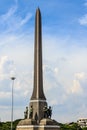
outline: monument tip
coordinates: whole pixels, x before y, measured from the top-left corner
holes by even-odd
[[[38,7],[36,10],[36,12],[40,12],[40,8]]]

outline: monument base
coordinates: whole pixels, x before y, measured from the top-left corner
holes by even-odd
[[[50,119],[46,118],[48,119],[42,119],[39,124],[36,124],[36,121],[31,119],[29,119],[21,120],[18,124],[16,130],[60,130],[60,126],[58,126],[58,125],[54,120]]]

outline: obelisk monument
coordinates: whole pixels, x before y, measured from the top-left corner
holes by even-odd
[[[42,108],[47,108],[48,105],[47,104],[43,89],[43,74],[42,57],[42,31],[41,14],[39,7],[36,11],[35,20],[35,36],[34,53],[34,77],[33,92],[30,99],[29,108],[29,112],[28,112],[28,107],[26,107],[27,112],[26,110],[25,118],[18,123],[16,130],[60,130],[60,127],[59,127],[57,122],[56,121],[51,119],[51,117],[43,116],[45,115],[44,113],[44,109]],[[32,111],[33,112],[30,112],[31,109]],[[46,114],[47,116],[47,112],[46,110]],[[31,114],[29,113],[33,113]],[[31,115],[33,116],[30,116]]]
[[[46,100],[43,90],[43,76],[42,61],[42,32],[41,13],[39,7],[36,11],[35,22],[35,38],[34,53],[34,82],[33,93],[30,100],[30,108],[32,105],[33,109],[33,118],[35,118],[35,114],[37,114],[38,120],[39,122],[43,117],[43,109],[45,105],[47,106]]]

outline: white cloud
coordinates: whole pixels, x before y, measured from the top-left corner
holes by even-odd
[[[85,72],[79,72],[81,73],[76,73],[75,76],[77,79],[81,80],[85,78],[86,76]]]
[[[68,91],[70,94],[70,92],[74,94],[81,94],[81,96],[84,92],[84,89],[83,84],[86,84],[86,81],[87,77],[85,72],[78,72],[80,73],[75,73],[73,78],[72,85]]]
[[[84,16],[79,19],[79,23],[82,25],[87,25],[87,14],[84,15]]]
[[[31,14],[29,12],[25,17],[24,19],[20,20],[20,22],[19,26],[22,26],[27,23],[27,21],[31,18]]]
[[[71,89],[72,93],[77,94],[82,94],[83,92],[83,90],[79,82],[79,80],[73,80],[73,85]]]
[[[13,65],[14,67],[14,64],[12,60],[11,60],[6,56],[2,56],[0,59],[0,78],[2,81],[5,77],[6,78],[10,77],[10,74],[13,69],[14,71]]]
[[[80,24],[81,25],[87,26],[87,13],[85,14],[81,17],[78,19],[78,21]],[[87,6],[87,0],[85,0],[84,5],[86,8]]]
[[[57,75],[59,71],[59,69],[57,67],[55,69],[54,67],[54,71]]]
[[[10,18],[13,16],[17,9],[17,6],[13,6],[15,7],[12,7],[8,10],[9,11],[4,14],[0,16],[1,18],[2,23],[3,22],[7,22],[9,19]]]
[[[29,68],[30,68],[32,63],[33,63],[33,56],[30,55],[33,55],[33,41],[31,37],[33,36],[30,37],[30,34],[28,38],[28,36],[23,34],[19,35],[12,35],[8,34],[10,35],[5,36],[7,35],[2,35],[4,36],[0,37],[0,48],[2,57],[4,55],[8,55],[9,58],[14,60],[15,64],[18,66],[20,66],[21,63],[21,65],[22,66],[18,68],[22,68],[21,67],[24,66],[22,67],[27,66],[30,64]],[[26,67],[25,68],[26,70]]]
[[[87,0],[85,0],[84,6],[87,6]]]
[[[11,93],[9,92],[0,92],[0,98],[2,99],[3,97],[3,100],[7,98],[11,97]]]
[[[53,85],[55,89],[59,84],[58,80],[56,78],[55,73],[56,73],[54,68],[53,68],[48,65],[44,65],[43,69],[44,67],[43,71],[44,69],[44,86],[46,90],[47,91],[48,91],[53,88]]]
[[[21,15],[16,14],[18,6],[17,7],[17,3],[16,1],[16,5],[10,8],[6,13],[1,15],[0,18],[1,19],[0,23],[3,31],[6,32],[13,32],[19,29],[27,23],[31,17],[32,16],[31,13],[27,13],[23,16],[25,17],[19,16]]]
[[[50,104],[53,106],[58,104],[58,100],[56,99],[52,100],[51,100]]]

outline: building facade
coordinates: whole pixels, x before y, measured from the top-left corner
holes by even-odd
[[[80,118],[82,119],[78,119],[77,122],[78,124],[81,128],[86,127],[87,127],[87,118]]]

